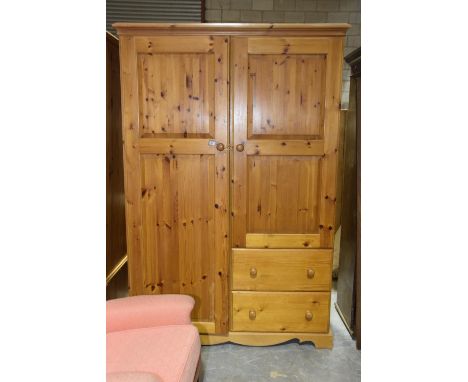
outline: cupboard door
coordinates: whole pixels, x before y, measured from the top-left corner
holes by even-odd
[[[227,333],[228,294],[227,275],[229,213],[228,208],[229,197],[228,150],[221,151],[218,142],[228,148],[228,39],[224,37],[204,36],[121,36],[121,72],[123,93],[125,180],[130,294],[187,294],[193,296],[196,302],[192,318],[201,331],[207,333]]]
[[[337,148],[341,85],[342,38],[278,37],[233,37],[231,50],[232,96],[233,175],[232,184],[232,245],[236,248],[250,247],[277,248],[333,248]]]

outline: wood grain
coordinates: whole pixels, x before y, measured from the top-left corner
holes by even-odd
[[[245,145],[245,151],[247,155],[258,155],[305,156],[309,155],[314,156],[322,156],[324,152],[324,141],[319,139],[315,140],[308,140],[306,136],[301,139],[295,140],[282,139],[285,137],[281,136],[282,137],[275,137],[279,140],[249,140]],[[265,134],[264,139],[272,138],[272,136],[266,136]],[[295,138],[301,138],[299,135]]]
[[[119,22],[111,25],[118,31],[119,35],[150,36],[155,35],[220,35],[239,36],[246,35],[253,36],[257,35],[262,36],[277,36],[281,37],[288,36],[344,36],[347,30],[352,25],[344,23],[319,23],[309,24],[287,23],[205,23],[125,23]]]
[[[214,125],[215,113],[214,106],[215,76],[214,72],[215,58],[213,53],[167,53],[163,54],[138,54],[139,101],[140,107],[140,135],[146,137],[152,137],[205,138],[214,138]],[[167,38],[159,38],[163,41]]]
[[[146,256],[145,271],[145,292],[150,293],[181,293],[191,295],[197,302],[192,314],[192,319],[204,321],[214,321],[214,295],[209,292],[215,289],[215,274],[210,266],[215,262],[216,253],[214,245],[215,223],[214,205],[215,201],[215,159],[214,155],[185,155],[169,156],[168,155],[142,155],[142,183],[141,200],[143,219],[143,252]]]
[[[181,53],[210,53],[214,51],[214,39],[209,35],[205,35],[203,36],[187,36],[179,37],[175,36],[153,37],[138,37],[135,39],[136,43],[136,48],[138,53],[164,53],[168,54]]]
[[[327,65],[325,103],[324,144],[324,155],[322,161],[320,201],[320,221],[321,247],[326,248],[333,248],[333,241],[336,228],[334,225],[335,221],[336,187],[337,175],[336,170],[337,166],[339,127],[341,96],[341,92],[343,41],[342,38],[332,37],[330,44],[330,52],[327,58]]]
[[[329,218],[334,214],[336,162],[334,157],[337,144],[338,119],[334,116],[339,103],[339,90],[341,74],[341,38],[296,38],[280,37],[232,37],[233,63],[233,100],[234,114],[233,123],[234,147],[241,146],[245,149],[233,154],[233,248],[245,247],[245,233],[306,234],[320,233],[320,247],[332,248],[334,224]]]
[[[233,145],[245,144],[247,141],[247,89],[248,67],[247,38],[243,37],[231,37],[231,68],[232,74],[231,78],[232,100],[232,125],[231,130]],[[231,187],[232,197],[232,209],[231,213],[232,219],[232,247],[239,248],[245,247],[245,242],[247,230],[247,164],[247,155],[246,150],[233,154],[233,162]]]
[[[320,234],[254,234],[248,233],[246,236],[246,248],[316,248],[320,246]]]
[[[301,344],[307,342],[312,342],[317,349],[333,349],[333,334],[331,330],[326,333],[295,333],[249,332],[229,332],[227,336],[211,335],[200,335],[202,345],[215,345],[229,342],[247,346],[270,346],[284,343],[293,340],[297,340]]]
[[[343,168],[344,160],[343,156],[344,152],[344,140],[346,128],[347,110],[342,109],[340,112],[339,139],[338,147],[337,168],[336,172],[337,174],[336,197],[335,212],[335,226],[337,231],[341,224],[341,214],[343,191],[343,179],[344,173]]]
[[[234,249],[232,263],[232,290],[271,291],[331,291],[331,250],[289,250],[283,249],[269,250],[255,249]]]
[[[249,38],[248,45],[248,54],[288,54],[297,56],[301,54],[308,53],[312,51],[318,54],[327,54],[329,50],[329,38],[302,38],[292,37],[274,38],[274,39],[266,37],[255,37]]]
[[[166,154],[170,155],[185,154],[201,154],[216,155],[216,146],[209,146],[209,139],[182,139],[160,138],[142,138],[139,142],[139,148],[141,153]]]
[[[214,264],[215,276],[215,308],[214,315],[216,327],[216,333],[227,333],[229,328],[229,304],[229,247],[230,243],[229,236],[229,179],[230,175],[229,166],[229,151],[217,151],[215,158],[215,201],[214,207],[215,219],[215,247],[216,255]],[[229,105],[229,39],[225,37],[214,37],[215,65],[215,107],[216,112],[215,125],[215,138],[217,142],[224,142],[226,147],[229,143],[228,131]]]
[[[271,54],[268,50],[269,44],[263,47],[266,54],[249,54],[248,113],[248,139],[260,138],[266,135],[272,138],[282,139],[287,138],[292,139],[296,136],[307,137],[311,139],[320,137],[323,129],[326,54]],[[279,41],[280,39],[269,38],[264,40]]]
[[[122,124],[120,78],[119,44],[118,39],[106,32],[106,274],[110,273],[113,268],[126,253],[126,234],[124,184],[123,156],[122,147]],[[106,286],[106,294],[108,299],[120,297],[128,293],[128,281],[127,266],[120,269],[121,274]]]
[[[330,292],[244,292],[236,291],[231,293],[233,294],[233,314],[232,331],[246,331],[261,332],[265,331],[282,332],[328,332],[329,328],[330,296]],[[306,320],[306,314],[309,312],[312,316],[311,320]],[[255,312],[255,319],[252,319],[251,311]]]
[[[137,148],[139,135],[138,102],[138,79],[137,60],[134,37],[130,36],[120,36],[120,61],[121,67],[120,71],[122,100],[122,123],[124,146],[124,173],[126,225],[129,283],[129,295],[136,295],[143,294],[145,290],[143,265],[145,256],[142,252],[141,243],[141,216],[140,195],[141,191],[140,166],[140,155]]]
[[[192,321],[193,325],[196,326],[199,332],[199,333],[212,334],[216,333],[216,329],[215,324],[214,322],[200,321]]]
[[[245,191],[247,196],[247,216],[246,223],[248,233],[305,234],[318,233],[319,190],[320,162],[319,157],[299,156],[248,156],[247,161],[247,186]]]
[[[192,295],[196,302],[192,317],[200,332],[208,333],[213,342],[230,337],[241,342],[260,345],[295,338],[315,340],[321,346],[331,346],[332,337],[329,331],[330,284],[336,196],[336,171],[343,40],[348,24],[146,24],[116,23],[121,39],[121,67],[127,233],[131,294],[180,293]],[[229,287],[231,272],[234,278],[232,294]],[[230,247],[235,248],[230,269]],[[269,247],[258,249],[242,249],[247,246]]]
[[[132,249],[129,253],[132,294],[182,293],[193,296],[196,301],[192,316],[202,330],[212,333],[226,333],[228,326],[228,299],[229,191],[229,175],[228,152],[221,152],[209,144],[209,137],[228,146],[228,39],[221,37],[188,38],[174,37],[140,38],[122,36],[123,40],[128,41],[122,52],[128,67],[123,66],[122,76],[127,75],[129,86],[122,88],[132,115],[126,132],[132,139],[125,142],[129,164],[126,171],[131,182],[127,182],[128,214],[133,224],[127,228],[132,235]]]

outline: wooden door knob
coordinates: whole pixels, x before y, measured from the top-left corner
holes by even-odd
[[[306,311],[305,317],[307,321],[311,321],[313,317],[313,316],[312,312],[308,311]]]
[[[238,144],[236,145],[236,149],[239,153],[240,152],[244,151],[244,145],[242,144]]]
[[[254,267],[253,266],[250,270],[250,276],[251,278],[255,278],[257,275],[257,269]]]
[[[249,312],[249,316],[250,320],[255,320],[256,318],[256,311],[252,309]]]
[[[225,149],[225,145],[222,143],[218,143],[217,142],[216,147],[218,151],[223,151]]]
[[[308,269],[307,272],[307,277],[310,279],[314,278],[315,272],[313,269]]]

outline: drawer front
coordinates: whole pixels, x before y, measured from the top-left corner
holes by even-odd
[[[332,250],[308,249],[233,249],[233,255],[232,268],[233,290],[268,291],[331,291],[332,255]]]
[[[276,292],[272,293],[262,292],[246,292],[238,291],[232,293],[232,331],[289,332],[328,332],[329,328],[330,298],[330,292]]]

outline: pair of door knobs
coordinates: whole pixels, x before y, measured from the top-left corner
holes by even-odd
[[[217,143],[216,145],[216,149],[219,151],[223,151],[225,149],[225,145],[222,143]],[[235,147],[238,152],[240,152],[244,151],[244,145],[242,144],[237,144]]]

